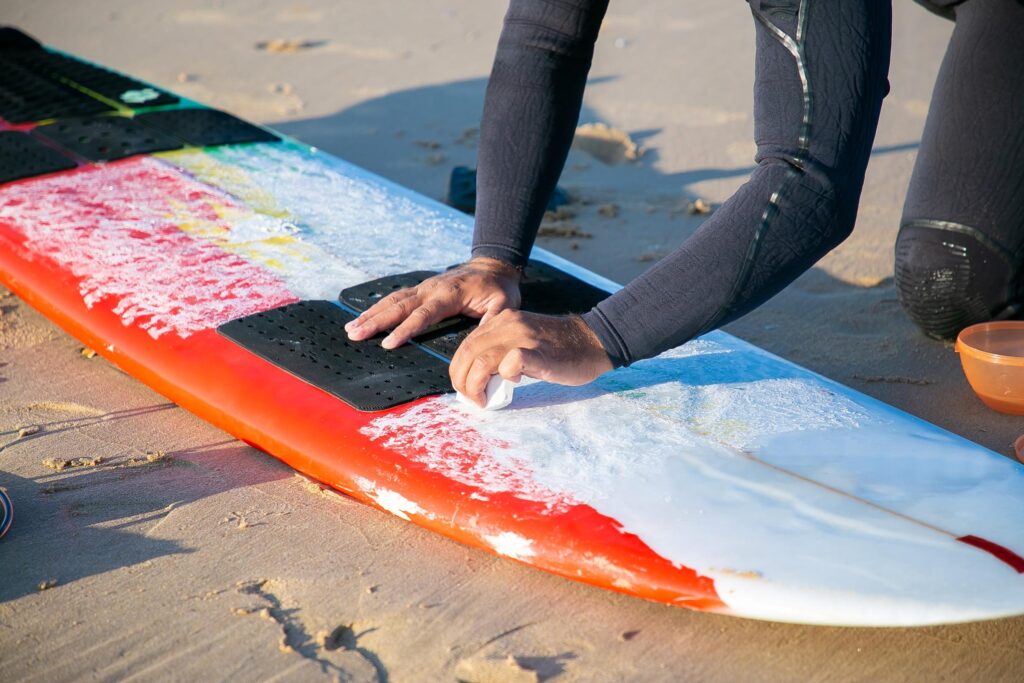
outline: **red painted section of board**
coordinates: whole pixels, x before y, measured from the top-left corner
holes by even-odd
[[[957,538],[957,541],[982,550],[990,554],[1009,566],[1019,573],[1024,573],[1024,558],[1008,548],[984,538],[973,535],[968,535]]]
[[[573,503],[555,513],[542,503],[524,500],[511,494],[488,494],[486,502],[470,496],[476,489],[453,481],[373,441],[359,430],[381,413],[360,413],[328,394],[279,369],[207,329],[182,337],[172,331],[155,336],[135,324],[126,324],[116,310],[118,299],[104,296],[87,306],[80,293],[82,282],[54,258],[26,248],[26,227],[0,221],[0,277],[14,292],[74,336],[130,374],[189,411],[314,478],[373,505],[371,497],[355,483],[361,477],[415,502],[426,513],[411,515],[416,523],[467,544],[493,551],[483,536],[510,531],[532,540],[535,553],[528,563],[562,576],[650,599],[700,609],[724,609],[711,580],[661,558],[633,534],[623,533],[618,523],[589,506]],[[167,234],[167,250],[195,249],[205,253],[216,245],[180,231]],[[269,280],[267,286],[281,295],[252,303],[250,313],[288,302],[284,282],[278,291]],[[472,465],[479,456],[460,445],[474,442],[470,433],[463,442],[450,444],[450,455]],[[137,183],[166,183],[142,172],[135,177]],[[223,252],[213,258],[239,258]],[[66,172],[87,173],[95,166]],[[82,230],[92,229],[84,217]],[[111,207],[97,207],[99,214]]]

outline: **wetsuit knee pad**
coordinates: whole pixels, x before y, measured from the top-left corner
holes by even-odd
[[[929,336],[942,339],[953,339],[965,326],[1012,315],[1019,293],[1016,286],[1015,269],[1000,248],[967,226],[939,221],[918,221],[903,223],[897,240],[895,259],[895,280],[900,303],[913,321]]]

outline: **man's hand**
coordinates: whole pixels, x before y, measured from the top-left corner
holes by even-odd
[[[345,326],[350,340],[357,341],[369,338],[385,330],[394,329],[380,344],[390,350],[400,346],[435,323],[460,314],[480,318],[483,323],[504,310],[519,308],[521,300],[519,290],[520,272],[515,267],[493,258],[477,257],[462,265],[428,279],[415,287],[400,290],[384,298]]]
[[[612,363],[597,337],[581,318],[543,315],[515,310],[504,310],[481,324],[458,348],[449,369],[453,387],[482,408],[486,400],[485,389],[492,375],[498,374],[516,383],[524,376],[564,385],[580,385],[588,383],[612,368]]]

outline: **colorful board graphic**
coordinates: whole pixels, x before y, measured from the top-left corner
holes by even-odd
[[[452,395],[428,398],[385,411],[362,413],[217,334],[219,324],[301,300],[335,300],[340,289],[396,272],[439,269],[466,257],[472,219],[294,140],[202,147],[191,146],[95,164],[69,153],[76,167],[0,184],[0,277],[8,287],[112,362],[182,406],[316,479],[428,529],[563,576],[665,603],[756,618],[823,624],[906,625],[964,621],[1024,614],[1024,466],[724,334],[716,333],[578,388],[528,382],[505,411],[482,413],[461,407]],[[541,250],[534,257],[610,291],[618,286]],[[21,134],[32,125],[3,126]]]

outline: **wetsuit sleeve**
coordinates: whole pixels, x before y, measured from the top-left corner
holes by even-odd
[[[564,165],[576,127],[595,42],[608,0],[512,0],[505,18],[485,99],[478,159],[477,202],[472,255],[494,257],[516,265],[525,265],[549,198]]]
[[[738,318],[773,296],[848,236],[852,230],[883,97],[888,90],[887,76],[890,50],[891,10],[888,0],[750,0],[756,26],[755,133],[757,146],[756,167],[749,180],[677,250],[584,316],[617,366],[655,355]]]

